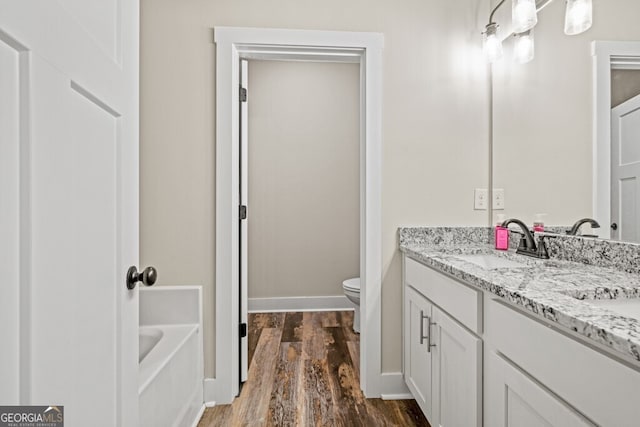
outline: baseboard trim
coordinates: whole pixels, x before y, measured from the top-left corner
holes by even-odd
[[[194,420],[194,421],[191,427],[197,427],[204,413],[206,407],[205,404],[203,404]]]
[[[205,378],[203,382],[203,394],[204,406],[208,407],[212,407],[216,406],[216,402],[218,401],[217,396],[216,383],[214,378]]]
[[[304,297],[266,298],[250,298],[248,301],[248,312],[286,312],[293,311],[297,312],[306,311],[339,311],[354,310],[354,305],[343,295],[339,296],[326,296]]]
[[[382,373],[380,382],[381,386],[381,400],[396,400],[413,399],[413,396],[410,392],[404,381],[403,374],[400,372],[394,372],[390,373]]]
[[[381,394],[381,399],[386,401],[389,400],[407,400],[414,399],[414,396],[410,393],[405,393],[407,394],[401,393],[403,394]]]

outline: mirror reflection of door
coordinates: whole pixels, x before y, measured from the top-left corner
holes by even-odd
[[[640,183],[640,94],[640,70],[612,70],[612,92],[611,137],[611,235],[613,239],[632,242],[640,242]]]

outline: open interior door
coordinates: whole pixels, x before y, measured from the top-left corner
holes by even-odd
[[[246,382],[248,374],[248,215],[247,211],[248,201],[248,91],[248,61],[241,58],[240,67],[240,78],[241,86],[239,94],[240,118],[239,122],[240,128],[240,205],[240,266],[240,332],[240,382]]]
[[[611,144],[611,221],[611,235],[613,239],[631,242],[640,242],[640,94],[612,109],[611,124],[612,133]]]
[[[2,162],[0,253],[9,255],[0,271],[0,310],[2,314],[0,372],[0,405],[64,405],[65,426],[137,426],[138,384],[138,289],[128,290],[125,281],[128,267],[138,263],[138,0],[35,0],[31,1],[3,1],[0,6],[0,158]]]

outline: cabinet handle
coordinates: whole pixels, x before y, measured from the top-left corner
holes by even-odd
[[[429,340],[429,336],[424,337],[424,321],[425,319],[429,320],[429,316],[425,316],[424,313],[425,312],[421,310],[420,314],[421,318],[420,329],[420,342],[421,346],[424,342],[424,338],[425,339]]]
[[[429,331],[427,338],[427,351],[429,352],[431,351],[431,347],[436,347],[436,344],[432,344],[431,341],[431,326],[437,325],[436,324],[436,322],[431,322],[431,318],[427,316],[428,324],[428,333]]]
[[[436,325],[436,323],[431,321],[430,316],[425,316],[423,311],[421,310],[420,315],[421,313],[420,334],[420,344],[423,345],[425,338],[427,341],[427,352],[431,352],[431,347],[435,347],[437,345],[431,343],[431,326]],[[426,337],[424,334],[424,321],[426,318],[428,325],[428,334]]]

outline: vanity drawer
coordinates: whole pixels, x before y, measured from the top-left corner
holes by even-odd
[[[430,300],[476,334],[482,334],[482,292],[424,265],[410,258],[405,257],[405,282]]]

